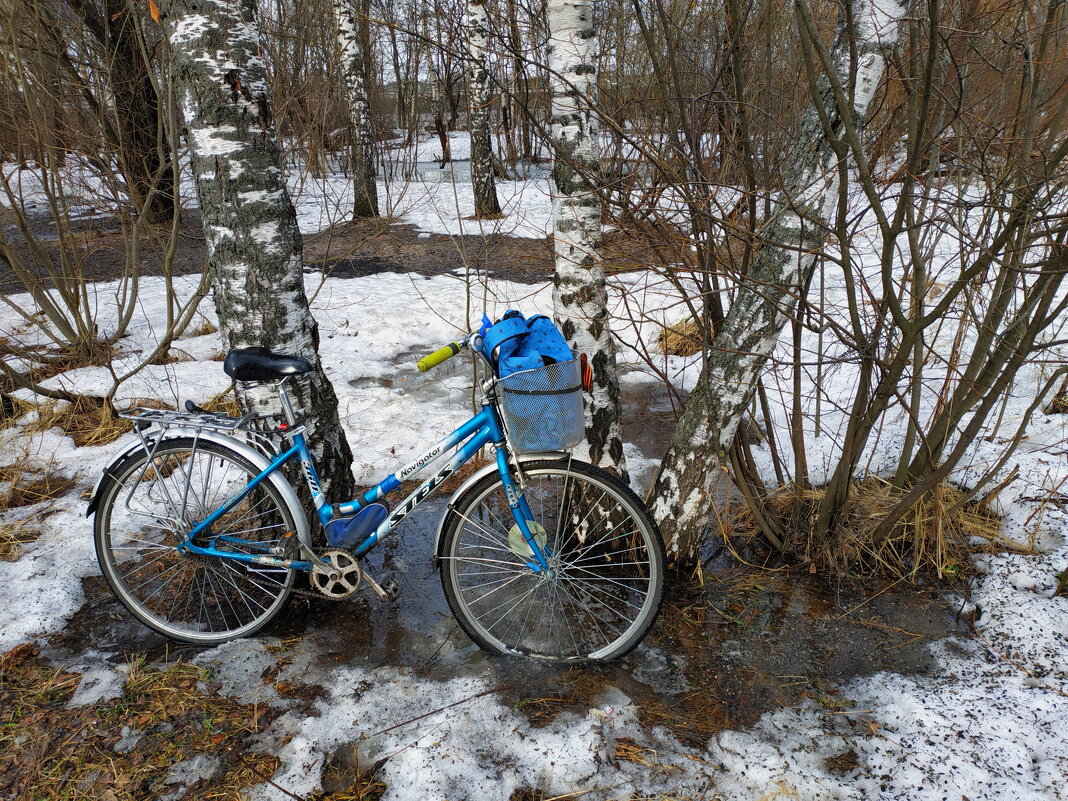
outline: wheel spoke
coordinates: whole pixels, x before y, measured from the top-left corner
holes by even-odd
[[[450,512],[454,520],[446,525],[442,561],[442,578],[450,605],[463,628],[486,649],[502,652],[514,651],[557,659],[610,658],[626,652],[640,640],[658,612],[663,580],[663,551],[655,527],[638,500],[605,472],[581,462],[545,461],[524,466],[526,500],[545,532],[549,558],[549,573],[530,570],[504,556],[511,551],[501,482],[497,476],[487,477],[458,499]],[[533,587],[518,581],[523,575],[533,578]]]
[[[293,588],[294,569],[250,566],[223,556],[182,554],[166,540],[176,541],[170,518],[182,510],[185,526],[212,513],[221,504],[242,490],[258,473],[242,457],[217,444],[201,441],[193,448],[193,439],[175,439],[161,443],[150,464],[144,451],[130,458],[108,477],[111,483],[101,490],[101,503],[97,513],[97,548],[103,572],[120,599],[141,620],[166,636],[209,645],[255,631],[276,615]],[[212,544],[218,552],[249,554],[271,553],[285,531],[295,530],[294,517],[271,481],[265,481],[232,509],[220,515],[204,538],[220,535]]]

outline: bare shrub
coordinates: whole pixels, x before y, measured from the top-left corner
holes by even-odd
[[[1000,536],[1001,519],[981,505],[961,503],[966,497],[961,491],[942,484],[909,509],[885,536],[875,536],[887,513],[900,499],[902,493],[889,482],[871,476],[855,486],[830,532],[819,524],[819,512],[827,492],[826,488],[782,486],[765,499],[759,510],[784,533],[783,552],[818,571],[852,575],[874,575],[886,578],[915,580],[919,575],[956,581],[970,572],[970,554],[977,550],[1020,550],[1023,546]],[[734,531],[723,534],[737,545],[762,534],[762,523],[755,518],[753,507],[747,507]]]

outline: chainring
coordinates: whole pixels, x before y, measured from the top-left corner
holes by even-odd
[[[324,569],[317,565],[313,566],[310,577],[311,584],[321,594],[333,600],[339,600],[349,597],[358,590],[363,577],[363,572],[357,560],[349,552],[338,549],[331,549],[320,554],[324,561],[328,561],[338,575],[334,578]]]

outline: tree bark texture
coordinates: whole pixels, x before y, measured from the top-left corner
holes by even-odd
[[[554,311],[556,320],[574,352],[587,354],[593,371],[593,386],[586,403],[586,436],[591,462],[627,477],[620,428],[620,394],[616,364],[616,349],[608,324],[606,280],[599,256],[601,239],[600,202],[592,182],[598,173],[599,151],[599,127],[589,99],[596,86],[595,46],[597,37],[592,18],[593,2],[549,0],[546,11],[549,29],[548,58],[553,93],[551,131],[553,143],[552,198],[554,221]]]
[[[310,359],[315,371],[289,383],[309,430],[308,436],[327,492],[350,498],[354,483],[350,471],[352,456],[338,418],[336,397],[318,358],[318,327],[311,314],[303,282],[302,242],[293,206],[284,183],[273,125],[264,64],[258,53],[258,29],[255,0],[237,0],[226,5],[209,0],[162,0],[160,4],[172,53],[174,79],[183,106],[192,166],[203,222],[221,335],[227,348],[261,345]],[[245,402],[254,407],[276,404],[275,392],[264,388],[251,392]]]
[[[467,0],[466,30],[469,59],[467,77],[471,155],[470,166],[476,218],[494,217],[502,214],[496,191],[491,140],[489,107],[491,102],[491,88],[486,53],[488,48],[489,28],[485,0]]]
[[[334,7],[337,40],[340,48],[342,71],[347,94],[349,112],[354,194],[354,208],[353,213],[355,218],[371,218],[380,216],[375,177],[372,128],[366,85],[366,60],[361,40],[358,16],[352,0],[335,0]]]
[[[136,20],[142,12],[127,0],[104,0],[100,4],[86,0],[72,0],[71,5],[84,26],[101,47],[106,60],[117,139],[114,144],[120,153],[119,163],[131,202],[152,223],[165,223],[171,220],[175,207],[175,191],[172,171],[169,166],[170,152],[160,125],[159,97],[151,73],[152,65],[147,61],[146,46]]]
[[[775,202],[770,218],[761,227],[752,263],[715,338],[707,360],[649,493],[650,509],[661,527],[669,552],[677,559],[686,560],[696,556],[735,432],[753,396],[760,373],[775,346],[816,264],[816,254],[823,245],[825,226],[835,211],[844,146],[838,137],[844,129],[843,111],[828,75],[820,73],[813,102],[807,110],[786,171],[785,191]],[[848,95],[850,86],[853,123],[861,125],[884,72],[887,57],[897,43],[899,22],[906,10],[892,0],[852,0],[853,31],[842,21],[829,54],[837,85]],[[836,136],[825,136],[825,122]]]

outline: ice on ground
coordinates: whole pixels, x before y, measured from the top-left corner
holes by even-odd
[[[385,760],[378,777],[388,785],[387,797],[402,799],[429,798],[507,799],[514,790],[525,787],[544,788],[550,795],[597,785],[606,767],[601,760],[604,744],[637,729],[636,710],[624,696],[613,696],[586,716],[565,714],[560,724],[535,730],[516,709],[504,705],[493,695],[494,685],[480,677],[463,677],[444,682],[424,680],[399,674],[393,667],[374,670],[336,668],[330,677],[336,692],[316,706],[316,714],[307,718],[292,715],[278,726],[289,742],[278,752],[284,764],[272,779],[287,792],[262,784],[251,797],[262,800],[286,797],[286,792],[305,797],[319,787],[318,777],[329,754],[344,743],[358,748],[359,764],[368,766]]]
[[[584,713],[563,713],[548,725],[534,728],[518,710],[500,703],[489,678],[465,677],[440,683],[400,674],[393,667],[373,670],[339,667],[329,673],[330,696],[318,702],[312,716],[287,712],[272,734],[285,744],[278,753],[283,762],[271,785],[260,785],[252,797],[265,801],[314,793],[327,760],[340,747],[355,749],[362,767],[384,761],[378,776],[387,786],[384,799],[448,798],[505,799],[519,788],[535,788],[549,797],[579,792],[596,799],[642,797],[761,798],[776,787],[784,798],[924,801],[966,797],[970,799],[1063,799],[1061,779],[1068,770],[1068,697],[1036,684],[1003,660],[988,653],[981,643],[950,640],[936,646],[939,668],[930,676],[910,676],[882,673],[848,683],[838,694],[851,708],[826,709],[812,702],[767,714],[750,729],[721,732],[703,748],[683,747],[668,730],[642,728],[630,699],[611,688]],[[623,736],[642,749],[645,765],[618,758],[615,750]]]
[[[98,574],[90,524],[84,517],[85,503],[79,496],[80,489],[72,491],[57,499],[29,507],[0,511],[0,524],[29,515],[31,520],[39,522],[44,530],[38,539],[23,546],[20,557],[15,562],[0,562],[0,652],[63,628],[66,621],[85,601],[81,578]],[[91,465],[98,465],[101,471],[110,455],[80,454],[67,458],[92,471]]]

